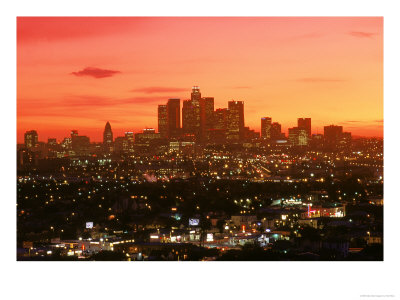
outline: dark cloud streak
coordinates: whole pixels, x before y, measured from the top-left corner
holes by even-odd
[[[71,74],[79,77],[84,76],[94,77],[94,78],[98,79],[102,78],[111,77],[115,75],[116,74],[121,73],[120,71],[103,69],[91,67],[86,67],[86,68],[80,71],[76,72],[72,72]]]
[[[356,31],[353,31],[349,32],[349,35],[351,35],[355,37],[364,38],[373,38],[374,35],[376,35],[376,33],[366,32]]]

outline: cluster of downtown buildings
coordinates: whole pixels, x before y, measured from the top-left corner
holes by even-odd
[[[288,128],[288,138],[282,133],[281,124],[277,122],[272,122],[272,118],[268,117],[261,118],[261,134],[245,126],[244,107],[244,101],[228,101],[228,108],[219,108],[214,110],[214,97],[202,97],[198,86],[192,87],[191,99],[183,101],[182,114],[182,127],[180,126],[181,122],[180,113],[180,99],[169,99],[166,105],[158,105],[158,130],[162,138],[191,139],[196,142],[211,143],[215,144],[222,143],[237,143],[256,140],[260,138],[272,143],[287,143],[292,146],[307,146],[314,140],[321,141],[325,136],[325,142],[334,144],[351,140],[351,133],[347,132],[343,132],[343,127],[332,125],[324,127],[324,136],[320,134],[311,135],[311,118],[298,118],[298,127]]]
[[[26,152],[30,151],[41,157],[58,158],[80,156],[87,156],[93,154],[137,154],[141,155],[163,153],[177,151],[194,151],[195,145],[240,145],[250,147],[258,147],[265,144],[272,147],[305,147],[310,146],[334,149],[348,145],[351,141],[351,132],[343,132],[343,126],[330,125],[324,127],[324,134],[311,134],[311,118],[299,118],[297,127],[289,128],[287,137],[282,131],[280,122],[272,122],[272,118],[268,117],[261,118],[261,134],[245,126],[244,101],[228,101],[228,107],[214,109],[214,97],[202,97],[199,87],[195,85],[192,89],[191,98],[183,101],[182,110],[180,99],[169,99],[165,105],[158,105],[158,131],[149,127],[138,133],[126,132],[124,136],[114,138],[110,123],[106,124],[103,135],[103,143],[91,143],[88,136],[79,135],[77,130],[72,130],[70,137],[66,137],[60,144],[55,138],[49,138],[47,144],[38,140],[38,134],[35,130],[27,131],[24,137],[24,145],[20,145],[19,160],[32,160],[32,154]]]
[[[288,135],[282,134],[281,125],[267,117],[261,118],[261,134],[249,129],[244,123],[244,102],[229,100],[227,108],[214,109],[214,98],[201,96],[198,86],[192,88],[191,99],[183,101],[182,109],[180,99],[168,99],[167,104],[158,106],[158,129],[145,129],[139,133],[126,132],[124,136],[115,137],[109,122],[105,125],[102,143],[91,143],[89,137],[80,135],[76,129],[61,142],[51,137],[46,144],[38,141],[38,133],[34,130],[26,132],[24,144],[17,145],[17,241],[18,259],[102,259],[96,255],[110,255],[121,260],[206,260],[210,259],[243,260],[253,259],[260,260],[382,260],[383,228],[383,145],[382,139],[366,138],[354,139],[339,126],[324,126],[324,134],[311,134],[311,118],[299,118],[297,127],[289,128]],[[242,251],[242,247],[250,244],[254,252]]]

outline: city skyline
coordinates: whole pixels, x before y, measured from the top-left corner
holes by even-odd
[[[189,134],[201,139],[197,142],[209,142],[210,138],[220,140],[220,136],[219,131],[224,130],[227,140],[223,143],[230,142],[229,133],[232,129],[230,124],[237,123],[237,135],[240,130],[240,136],[234,137],[232,141],[257,138],[271,141],[283,139],[289,141],[294,131],[303,130],[307,137],[308,141],[311,141],[312,135],[319,135],[324,136],[326,129],[330,127],[340,128],[343,133],[343,126],[328,123],[324,124],[321,133],[314,129],[312,125],[312,118],[297,117],[297,125],[290,128],[286,131],[281,131],[281,123],[277,120],[270,117],[261,117],[260,131],[256,131],[245,124],[244,101],[228,101],[227,107],[221,108],[214,108],[214,97],[201,97],[200,86],[193,86],[192,89],[191,99],[185,100],[181,109],[180,99],[176,98],[171,98],[166,101],[166,104],[157,104],[157,111],[155,114],[158,126],[151,128],[147,127],[135,132],[129,130],[125,130],[119,135],[115,135],[108,120],[105,125],[101,140],[90,140],[91,143],[99,143],[108,144],[118,140],[118,138],[126,138],[128,134],[141,134],[148,130],[154,131],[160,134],[160,138],[164,138],[169,140],[180,139]],[[25,132],[24,133],[22,142],[17,144],[28,143],[32,144],[45,141],[52,143],[59,141],[65,140],[69,135],[60,138],[52,137],[48,137],[44,140],[39,140],[39,135],[37,129],[32,129]],[[198,102],[198,128],[196,129],[192,104],[193,99]],[[93,137],[81,133],[79,128],[69,129],[70,136],[78,136],[80,131],[80,136],[91,138]],[[206,131],[217,131],[217,136],[212,137]],[[235,120],[228,116],[233,113],[239,120]],[[249,133],[254,135],[245,137],[244,129]],[[33,138],[29,135],[33,132],[35,136],[35,142],[31,142]],[[186,112],[184,104],[189,105],[190,111]],[[222,121],[220,113],[221,111],[225,113]],[[235,112],[237,104],[242,108]],[[224,128],[221,128],[221,121],[224,122]],[[351,139],[352,132],[347,132]],[[213,104],[207,104],[209,100]],[[208,106],[210,111],[206,112]],[[173,120],[172,125],[169,120]]]
[[[108,121],[113,125],[114,136],[122,136],[125,131],[139,132],[144,128],[157,128],[157,104],[166,103],[169,98],[189,99],[190,87],[195,84],[201,87],[205,95],[215,97],[215,108],[224,107],[229,100],[245,101],[245,125],[260,133],[260,117],[269,117],[282,124],[282,133],[297,125],[297,117],[311,117],[313,121],[312,133],[323,133],[323,126],[333,124],[343,126],[355,136],[383,137],[383,79],[382,18],[162,18],[18,18],[17,86],[17,141],[22,144],[25,132],[34,129],[40,133],[41,139],[53,138],[62,139],[74,128],[98,143],[102,140],[104,124]],[[114,48],[117,43],[124,46]]]
[[[289,18],[251,17],[135,18],[21,18],[17,19],[18,62],[16,171],[17,261],[24,261],[238,261],[383,261],[384,237],[383,232],[384,186],[382,70],[382,18]]]

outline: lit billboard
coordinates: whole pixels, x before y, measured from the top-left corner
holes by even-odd
[[[86,222],[86,228],[89,229],[93,228],[93,222]]]
[[[193,219],[189,219],[189,226],[198,226],[199,224],[199,219],[195,219],[191,218]]]

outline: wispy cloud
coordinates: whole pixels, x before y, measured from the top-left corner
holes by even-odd
[[[179,92],[188,91],[188,89],[187,88],[171,87],[141,87],[143,88],[138,88],[131,90],[131,92],[135,92],[151,94],[156,93],[175,93]]]
[[[97,78],[97,79],[102,78],[110,77],[115,75],[116,74],[121,73],[120,71],[103,69],[91,67],[87,67],[82,70],[77,72],[73,72],[70,74],[81,77],[82,76],[87,76]]]
[[[116,106],[118,105],[141,104],[156,103],[161,101],[165,99],[164,97],[142,97],[120,98],[112,98],[95,96],[87,95],[81,95],[79,96],[75,96],[69,97],[60,103],[60,106],[75,107],[87,107],[91,108],[100,107]]]
[[[375,35],[377,34],[375,33],[368,32],[356,31],[352,31],[347,34],[349,34],[355,37],[364,38],[371,38]]]
[[[61,116],[81,114],[95,114],[95,112],[101,112],[104,116],[103,109],[112,110],[114,109],[126,111],[131,108],[135,108],[142,107],[140,108],[148,107],[148,104],[155,104],[160,103],[165,100],[165,97],[142,97],[120,98],[116,98],[88,95],[68,95],[59,100],[49,99],[18,99],[17,106],[19,116]],[[47,107],[49,108],[43,111],[43,107]]]
[[[377,126],[379,125],[374,125],[374,123],[383,123],[383,120],[347,120],[340,123],[341,124],[358,125],[358,126],[362,125],[362,126],[370,124],[369,125]]]

